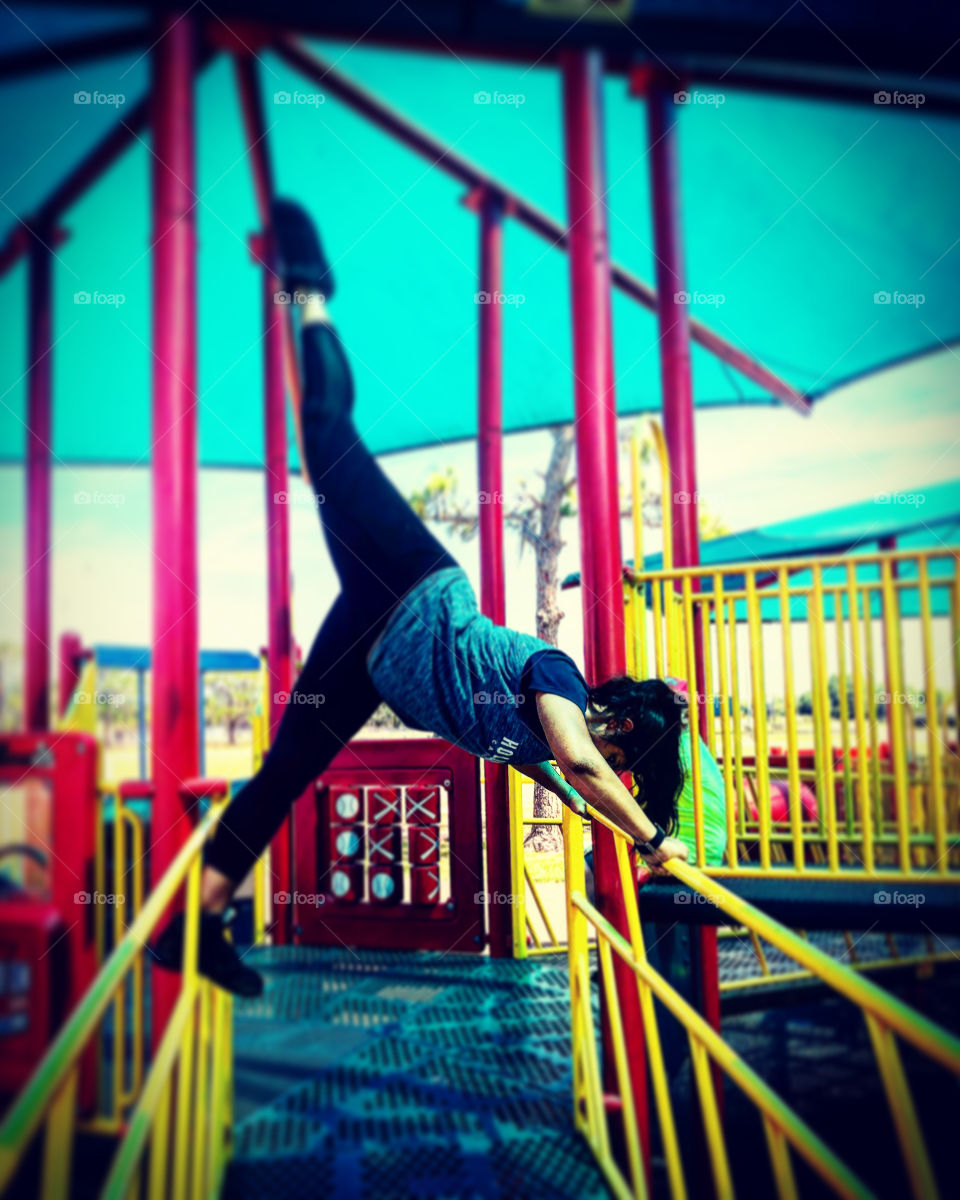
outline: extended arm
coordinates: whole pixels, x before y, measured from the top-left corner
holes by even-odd
[[[537,697],[538,713],[545,735],[563,775],[580,796],[615,823],[638,842],[647,843],[656,837],[659,829],[646,815],[612,768],[607,763],[594,744],[581,711],[571,700],[548,693],[539,693]],[[661,863],[673,858],[688,858],[688,850],[684,843],[675,838],[666,837],[655,851],[643,856],[648,863]]]

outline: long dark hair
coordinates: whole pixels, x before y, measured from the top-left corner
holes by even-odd
[[[589,700],[603,717],[620,722],[630,719],[633,727],[628,731],[612,730],[603,737],[624,752],[625,768],[631,773],[637,788],[637,798],[648,816],[670,834],[677,827],[677,799],[684,781],[684,772],[680,754],[680,736],[685,725],[686,699],[659,679],[636,680],[624,676],[609,679],[590,690]]]

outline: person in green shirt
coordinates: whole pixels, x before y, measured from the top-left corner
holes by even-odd
[[[727,844],[725,785],[723,775],[715,759],[702,739],[699,740],[699,765],[701,780],[701,815],[706,866],[722,866]],[[698,866],[694,814],[694,797],[691,737],[689,729],[685,729],[680,740],[680,754],[684,775],[684,780],[677,802],[677,825],[675,836],[687,845],[689,852],[688,863]]]

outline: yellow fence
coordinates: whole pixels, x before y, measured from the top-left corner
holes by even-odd
[[[565,810],[563,824],[566,865],[575,1123],[588,1141],[616,1197],[646,1197],[649,1192],[649,1165],[636,1121],[637,1107],[646,1100],[633,1094],[630,1066],[641,1030],[624,1028],[614,973],[614,957],[628,965],[636,982],[643,1019],[642,1035],[670,1194],[676,1200],[688,1196],[690,1162],[683,1160],[670,1081],[666,1072],[655,998],[686,1033],[710,1170],[716,1196],[733,1197],[736,1186],[716,1088],[716,1078],[724,1076],[753,1103],[763,1124],[776,1195],[786,1198],[797,1197],[794,1156],[804,1161],[833,1193],[845,1197],[870,1197],[871,1190],[824,1140],[731,1048],[647,959],[627,838],[597,813],[591,815],[614,832],[620,882],[626,905],[628,936],[624,938],[585,897],[582,820]],[[775,947],[862,1010],[912,1195],[919,1200],[940,1194],[899,1051],[903,1042],[960,1079],[960,1041],[849,968],[838,963],[739,898],[701,871],[675,860],[668,865],[671,873],[752,933]],[[610,1106],[606,1093],[613,1081],[603,1081],[593,1014],[588,933],[597,934],[602,996],[609,1027],[619,1106]],[[945,1191],[956,1194],[956,1177]]]
[[[816,868],[819,877],[860,870],[878,878],[926,875],[931,879],[960,878],[960,761],[957,756],[957,716],[960,691],[960,577],[957,548],[944,548],[666,570],[630,576],[626,588],[629,664],[634,673],[674,674],[689,681],[692,726],[705,714],[707,746],[721,764],[726,787],[727,862],[714,873],[778,869],[793,874]],[[691,740],[698,860],[703,861],[701,764],[698,739]],[[700,690],[694,685],[697,648],[703,647]]]
[[[49,1200],[69,1197],[74,1181],[71,1168],[78,1129],[77,1092],[83,1052],[99,1035],[104,1018],[112,1007],[116,1023],[127,987],[142,988],[143,950],[180,887],[186,882],[184,969],[179,997],[145,1079],[141,1084],[142,1061],[133,1065],[133,1078],[123,1079],[123,1037],[114,1042],[114,1091],[119,1113],[132,1104],[100,1197],[119,1200],[145,1193],[153,1200],[169,1195],[196,1198],[218,1195],[231,1144],[232,1116],[232,998],[196,973],[202,847],[223,811],[221,801],[211,807],[128,928],[0,1125],[0,1195],[8,1190],[37,1134],[43,1139],[38,1194]]]

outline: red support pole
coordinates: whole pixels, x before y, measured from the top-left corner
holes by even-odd
[[[496,624],[505,624],[505,591],[503,531],[502,306],[496,301],[502,289],[503,206],[498,197],[485,192],[480,201],[480,249],[479,288],[489,299],[480,305],[478,400],[478,480],[481,608]],[[485,793],[487,876],[488,891],[493,895],[509,895],[512,890],[507,766],[485,762]],[[512,923],[509,904],[487,903],[488,935],[491,956],[508,958],[512,953]]]
[[[617,460],[617,429],[612,370],[611,278],[604,192],[601,91],[604,65],[598,51],[577,52],[562,55],[575,389],[575,403],[586,677],[591,684],[625,671],[625,647]],[[634,1032],[628,1043],[629,1063],[640,1135],[645,1149],[649,1149],[645,1048],[642,1019],[635,979],[629,968],[618,960],[615,969],[624,1026]],[[612,833],[595,823],[593,831],[595,881],[600,911],[620,932],[629,937]],[[604,1018],[604,1087],[609,1094],[618,1092],[609,1025]]]
[[[152,775],[155,788],[152,816],[151,875],[155,887],[190,834],[191,819],[179,795],[182,783],[198,774],[198,680],[199,666],[197,514],[196,280],[194,97],[194,22],[187,14],[170,14],[158,18],[157,41],[153,50],[153,144],[152,171],[153,239],[153,417],[152,440],[153,584],[152,711]],[[152,1033],[155,1048],[163,1034],[180,986],[178,978],[155,971]]]
[[[267,265],[263,272],[265,479],[268,633],[267,662],[270,690],[270,733],[273,740],[285,708],[280,696],[291,692],[294,680],[292,628],[289,507],[286,502],[289,486],[287,442],[285,373],[288,362],[288,309],[276,304],[274,297],[281,285],[271,269],[273,259],[268,232],[253,240],[254,259]],[[261,94],[254,60],[246,54],[236,56],[234,64],[259,216],[268,231],[274,184]],[[274,892],[291,892],[292,865],[291,822],[287,817],[271,843],[271,887]],[[291,905],[279,908],[272,936],[278,944],[286,944],[292,936]]]
[[[52,391],[51,367],[52,305],[52,253],[48,247],[52,239],[47,229],[41,238],[32,239],[29,252],[28,301],[28,419],[25,488],[26,523],[24,684],[23,713],[24,728],[29,731],[45,731],[50,725],[51,564],[50,559],[52,518],[51,513],[52,466],[51,443]]]
[[[699,544],[695,431],[691,365],[689,306],[674,301],[675,295],[686,290],[682,234],[674,88],[654,79],[647,92],[647,102],[657,286],[664,430],[670,462],[672,492],[674,561],[677,568],[699,565]],[[693,979],[699,1010],[715,1029],[720,1029],[720,1006],[717,935],[715,927],[693,926]],[[704,693],[704,647],[700,608],[694,616],[694,678],[688,682],[701,697]],[[706,736],[706,702],[699,703],[700,727],[690,735]],[[683,502],[676,503],[678,493],[684,493]]]
[[[291,584],[289,507],[286,501],[289,488],[284,373],[285,349],[285,310],[274,301],[279,284],[272,271],[263,271],[264,342],[265,499],[266,509],[268,630],[267,662],[270,690],[270,735],[274,738],[285,708],[282,694],[288,695],[293,687],[293,653],[291,619]],[[273,890],[279,892],[291,892],[291,824],[288,816],[272,841],[270,859]],[[292,935],[289,918],[292,907],[284,904],[275,915],[274,939],[279,944],[286,944]]]

